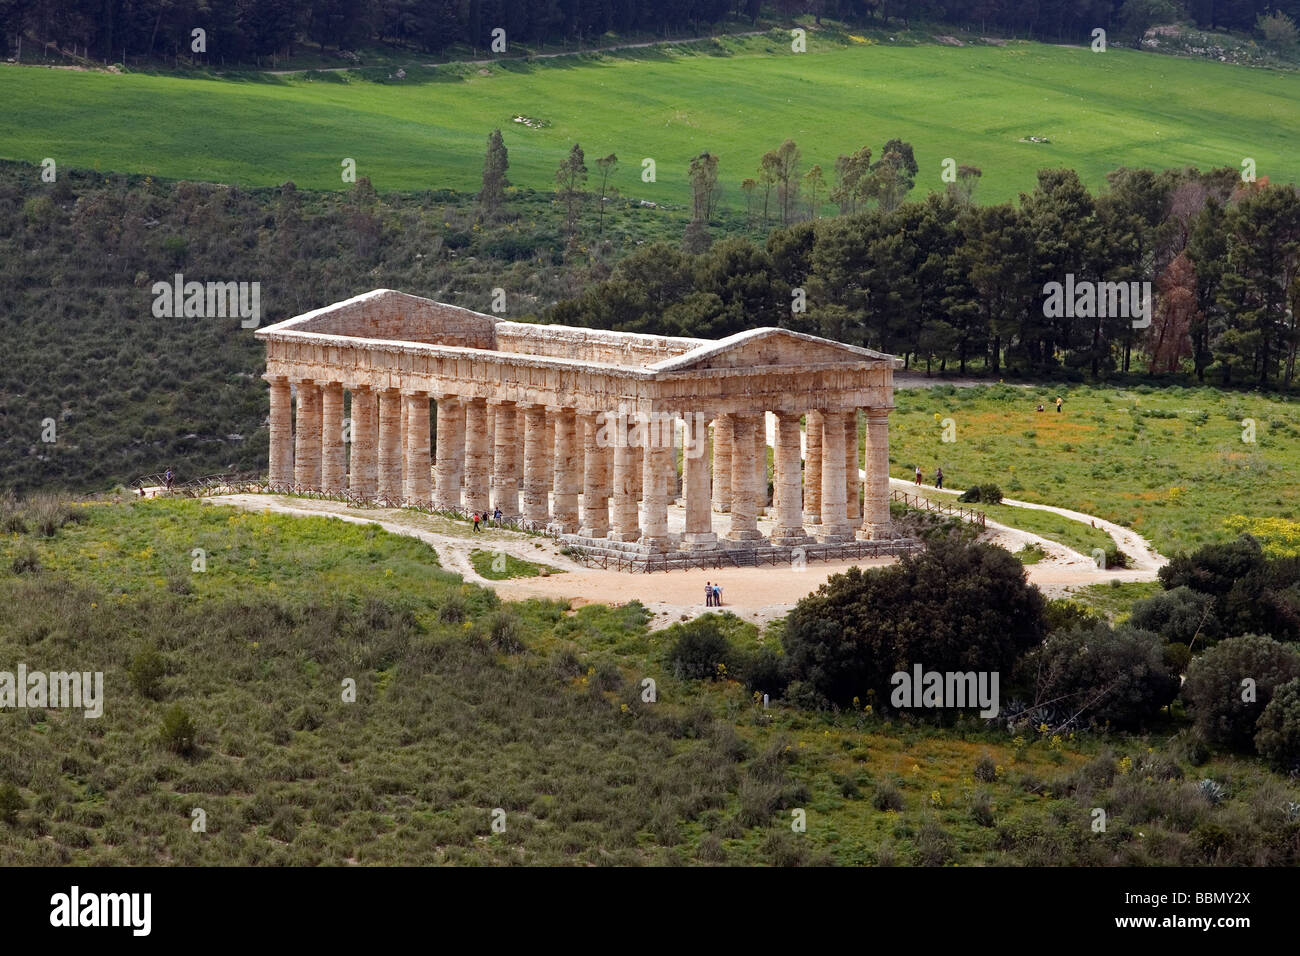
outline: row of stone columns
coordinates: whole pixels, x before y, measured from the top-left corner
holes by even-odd
[[[494,508],[562,533],[640,543],[651,551],[668,547],[667,507],[677,488],[676,452],[669,432],[646,446],[628,443],[626,432],[601,443],[602,419],[596,414],[566,408],[363,387],[352,389],[350,469],[346,446],[342,384],[298,381],[296,430],[287,379],[270,380],[270,484],[428,504],[438,509],[486,512]],[[866,493],[860,500],[858,414],[837,410],[812,410],[805,415],[801,453],[801,415],[784,411],[777,414],[773,467],[772,542],[788,546],[816,540],[831,543],[888,535],[888,410],[866,409]],[[767,503],[766,418],[762,413],[721,415],[712,426],[712,475],[705,454],[710,424],[696,415],[685,420],[683,448],[698,452],[681,456],[686,518],[681,547],[702,550],[718,545],[711,512],[728,513],[730,525],[721,540],[729,545],[749,546],[763,539],[756,520]],[[437,449],[430,448],[430,399],[436,403]]]

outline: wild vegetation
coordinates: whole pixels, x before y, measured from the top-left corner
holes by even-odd
[[[9,711],[0,728],[0,858],[6,863],[756,863],[1291,864],[1300,852],[1300,792],[1257,757],[1214,746],[1197,736],[1178,705],[1138,734],[1109,733],[1080,725],[1056,733],[1006,728],[963,717],[946,729],[888,708],[801,709],[772,691],[766,708],[756,687],[780,676],[785,636],[720,614],[651,634],[641,606],[509,604],[438,569],[434,553],[417,541],[338,522],[243,513],[190,501],[127,501],[74,508],[82,517],[47,536],[30,529],[0,542],[0,593],[29,612],[0,622],[2,656],[36,668],[104,671],[105,715],[97,720],[56,708]],[[9,568],[15,550],[31,546],[40,570]],[[807,810],[808,833],[790,832],[794,808]],[[1107,832],[1092,832],[1093,807],[1107,808]],[[206,571],[192,570],[196,546],[207,552]],[[356,681],[356,703],[342,701],[347,677]],[[205,810],[206,833],[194,831],[194,809]],[[496,809],[505,810],[505,832],[491,830]],[[646,677],[656,681],[656,702],[646,700]]]

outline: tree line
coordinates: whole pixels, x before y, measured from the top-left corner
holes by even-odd
[[[479,51],[490,47],[493,29],[505,29],[507,41],[528,44],[562,40],[588,40],[607,33],[703,32],[728,19],[756,24],[761,16],[830,18],[850,25],[888,27],[913,23],[944,23],[979,31],[1011,33],[1045,41],[1086,42],[1095,28],[1115,30],[1137,41],[1151,25],[1187,20],[1204,29],[1254,30],[1270,12],[1300,19],[1300,0],[979,0],[775,0],[541,0],[257,0],[211,3],[206,0],[0,0],[0,54],[13,50],[21,36],[111,62],[126,57],[194,57],[192,30],[206,30],[205,49],[196,57],[205,62],[235,62],[261,56],[292,55],[305,44],[342,51],[377,45],[435,53],[459,44]]]
[[[1222,385],[1290,386],[1295,383],[1300,303],[1300,195],[1294,186],[1243,181],[1238,171],[1116,169],[1094,196],[1071,169],[1041,170],[1034,190],[1013,203],[977,207],[970,198],[979,170],[969,170],[923,201],[904,201],[910,146],[893,140],[873,172],[868,149],[839,161],[840,174],[828,192],[847,212],[832,218],[801,218],[793,211],[797,166],[786,162],[771,186],[782,223],[761,245],[744,238],[726,238],[701,251],[688,226],[683,248],[663,241],[635,250],[615,265],[609,278],[543,313],[546,321],[571,325],[713,338],[760,326],[784,326],[901,355],[927,370],[978,363],[992,372],[1067,372],[1099,378],[1113,372],[1184,373]]]

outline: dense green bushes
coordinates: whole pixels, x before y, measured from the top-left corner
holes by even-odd
[[[856,698],[882,706],[889,699],[892,675],[920,664],[928,671],[995,672],[1009,675],[1018,657],[1043,640],[1045,602],[1039,591],[1026,583],[1024,567],[1007,551],[991,545],[940,541],[895,566],[867,571],[855,567],[836,575],[814,593],[800,602],[787,618],[783,639],[790,677],[801,685],[790,689],[808,698],[846,707]]]
[[[1273,697],[1275,689],[1300,676],[1300,653],[1288,646],[1258,634],[1225,639],[1192,661],[1182,692],[1191,709],[1198,731],[1213,745],[1249,752],[1253,749],[1258,721]]]

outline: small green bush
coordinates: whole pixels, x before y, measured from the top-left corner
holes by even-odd
[[[734,660],[734,651],[729,641],[719,628],[717,615],[705,615],[680,626],[679,636],[669,652],[668,663],[678,677],[696,680],[715,680],[726,675]]]
[[[142,696],[156,700],[160,696],[161,682],[166,672],[166,663],[164,657],[154,648],[145,648],[134,657],[128,667],[128,675],[134,689]]]
[[[182,756],[191,754],[194,749],[197,730],[191,717],[184,707],[176,703],[165,712],[161,732],[161,739],[167,749]]]

